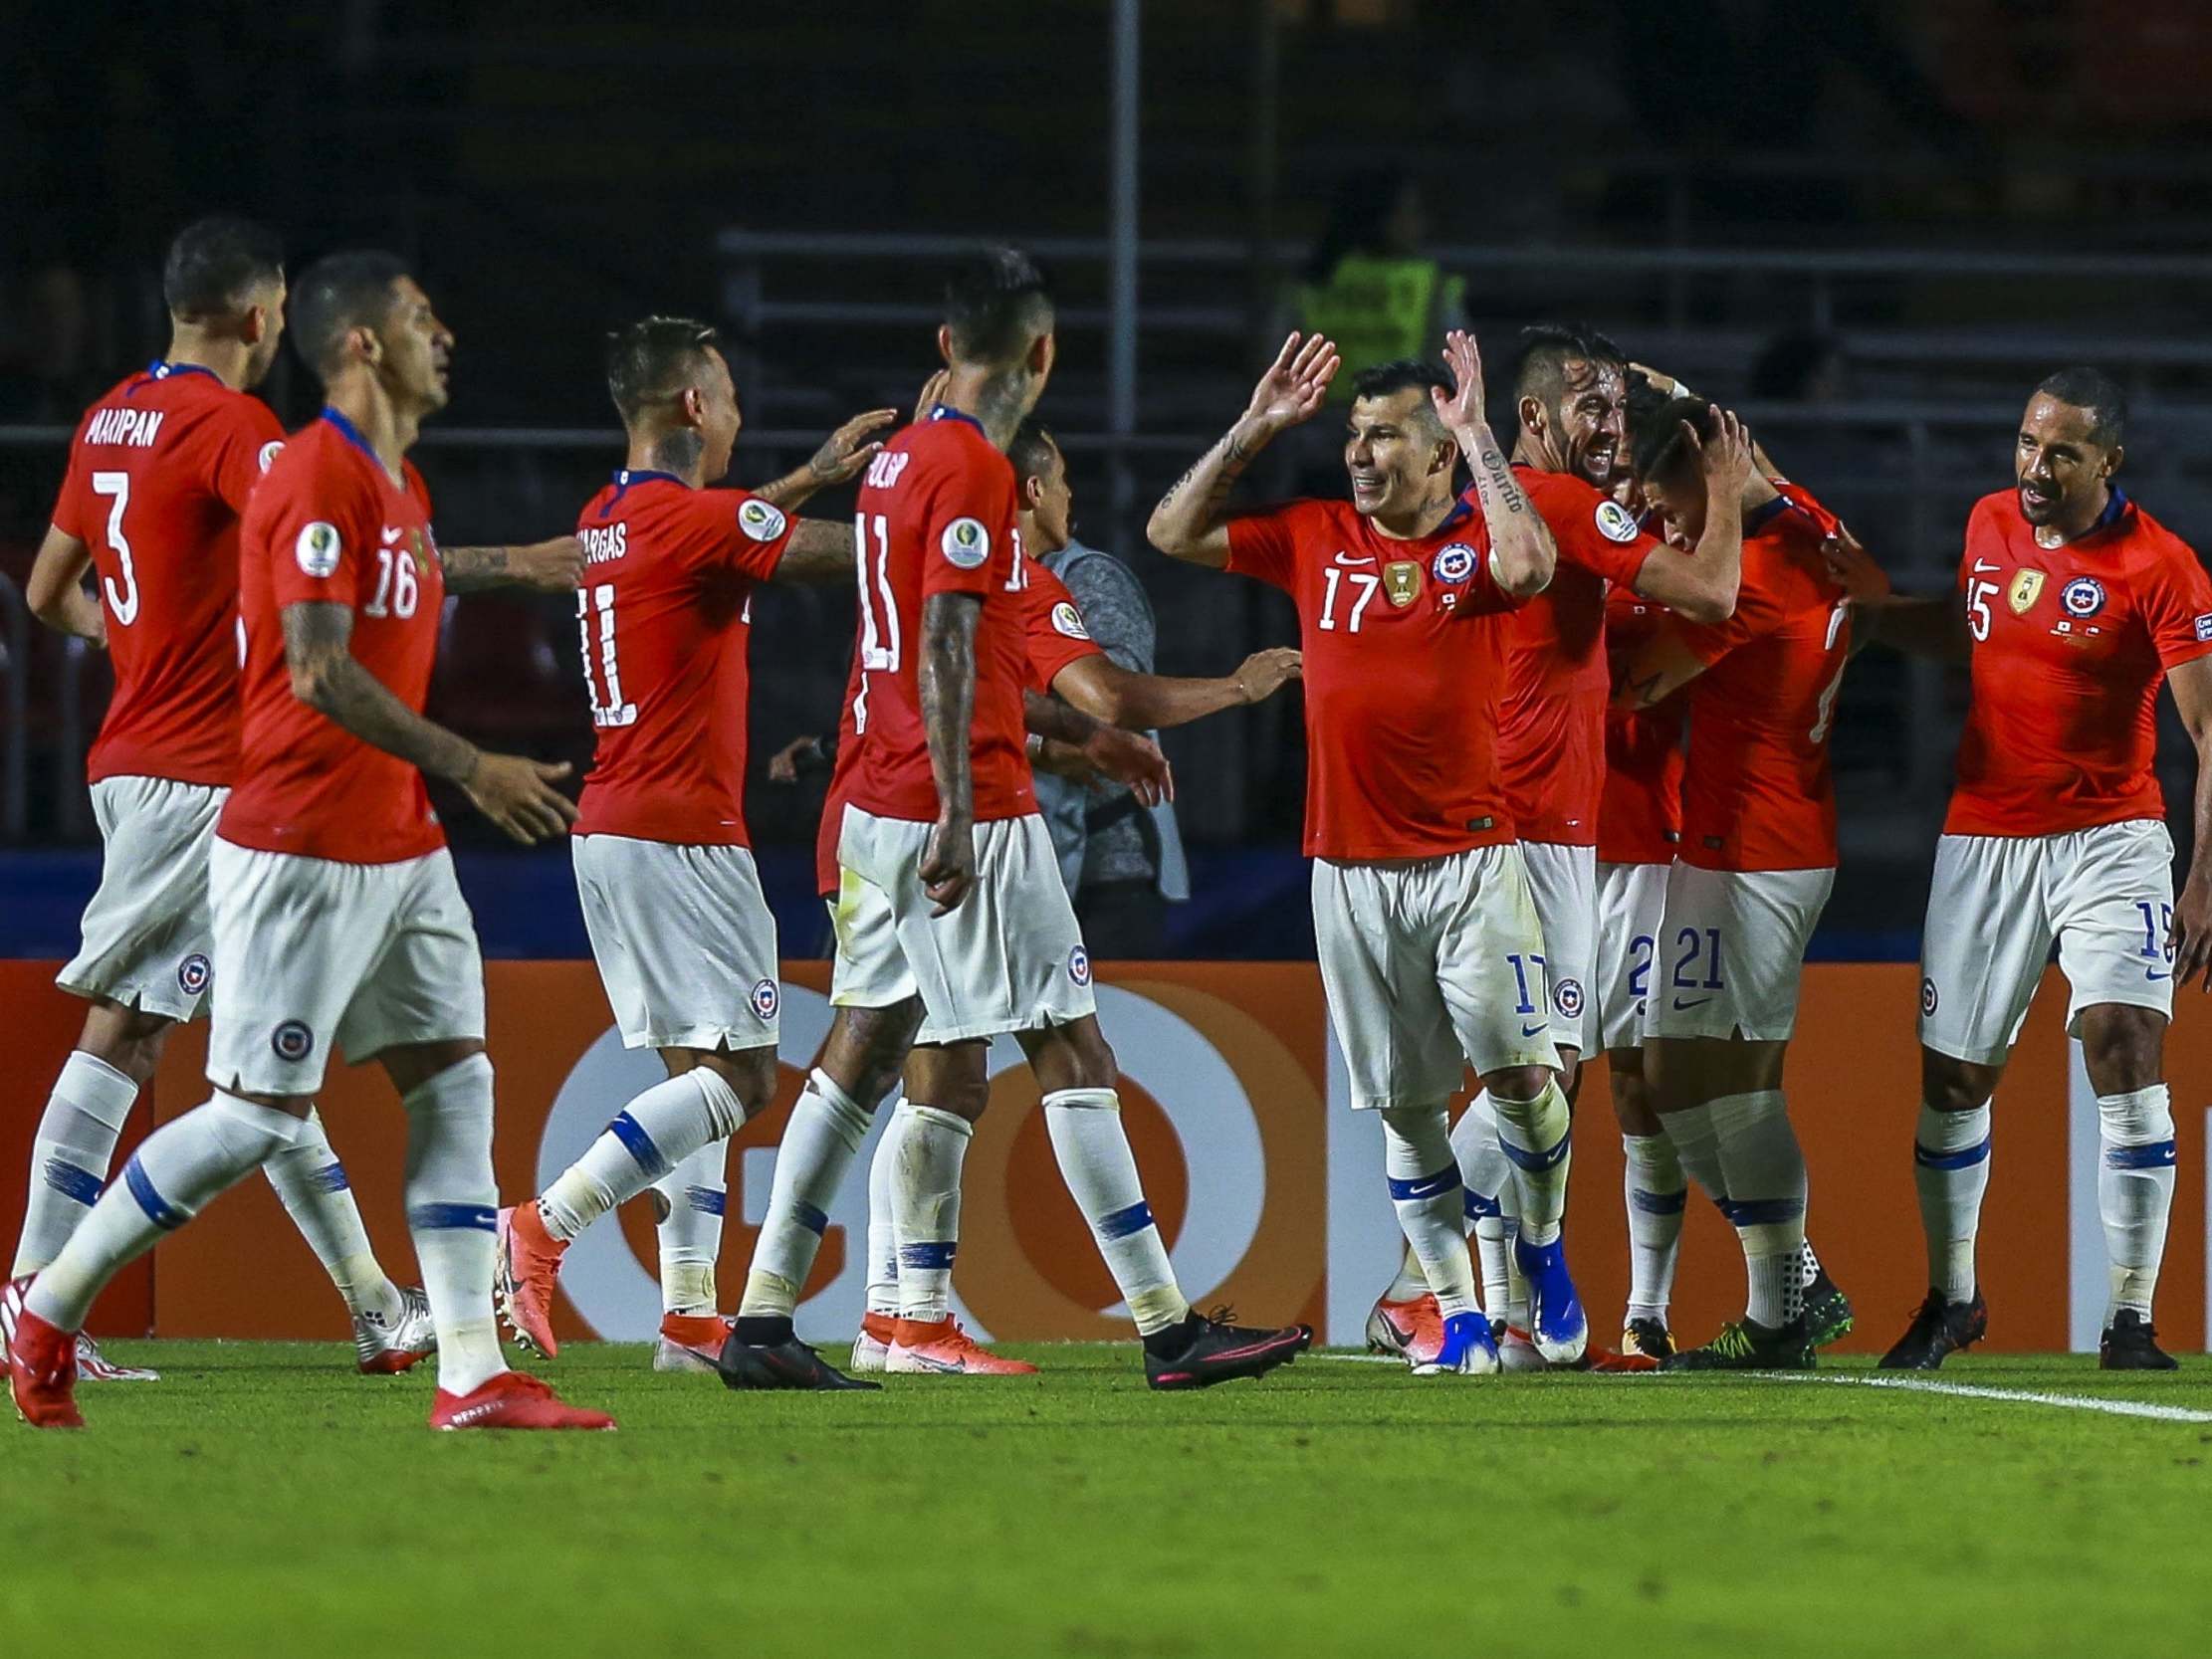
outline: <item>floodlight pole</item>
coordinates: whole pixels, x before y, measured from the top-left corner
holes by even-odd
[[[1115,0],[1112,9],[1108,306],[1109,315],[1107,376],[1109,429],[1112,435],[1110,489],[1114,546],[1127,541],[1135,491],[1127,440],[1135,435],[1137,420],[1137,347],[1141,0]]]

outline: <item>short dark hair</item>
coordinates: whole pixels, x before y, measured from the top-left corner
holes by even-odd
[[[1691,453],[1683,430],[1685,423],[1701,444],[1713,436],[1718,426],[1712,407],[1700,398],[1661,394],[1638,376],[1627,397],[1627,431],[1632,469],[1638,480],[1664,479],[1675,475]]]
[[[1452,375],[1438,364],[1411,358],[1406,358],[1372,365],[1358,371],[1351,382],[1354,399],[1388,396],[1412,388],[1438,388],[1449,396],[1457,389]],[[1423,408],[1430,407],[1428,400],[1423,399]]]
[[[170,243],[163,266],[162,289],[168,311],[179,320],[198,321],[235,314],[243,309],[248,292],[258,285],[283,278],[284,253],[280,237],[268,227],[239,217],[217,215],[197,220],[180,231]]]
[[[316,374],[327,383],[340,368],[343,335],[354,326],[381,324],[393,302],[393,285],[412,274],[406,261],[392,253],[373,250],[332,253],[307,269],[294,291],[291,304],[291,330],[298,352]]]
[[[682,390],[708,350],[720,350],[719,333],[713,326],[695,319],[655,315],[635,321],[607,335],[605,367],[609,393],[625,424],[633,424],[649,405],[671,399]]]
[[[1052,328],[1053,308],[1048,281],[1030,256],[1018,249],[1001,245],[989,248],[960,265],[946,286],[944,319],[950,331],[953,355],[959,360],[995,366],[1008,363],[1025,351],[1031,341]]]
[[[1569,361],[1583,361],[1626,369],[1627,354],[1609,337],[1585,322],[1534,324],[1521,330],[1512,379],[1514,403],[1532,395],[1553,411],[1562,405],[1567,387],[1564,370]]]
[[[2118,448],[2123,444],[2128,413],[2125,393],[2113,378],[2094,366],[2080,365],[2061,368],[2046,377],[2036,386],[2036,393],[2084,410],[2092,419],[2091,441],[2104,448]]]
[[[1024,486],[1032,480],[1041,478],[1049,471],[1054,455],[1058,453],[1057,443],[1052,433],[1032,416],[1026,416],[1019,424],[1005,452],[1016,473],[1017,486]]]

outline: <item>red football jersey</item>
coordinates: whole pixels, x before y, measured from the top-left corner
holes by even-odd
[[[971,417],[940,405],[929,419],[902,430],[870,464],[858,501],[856,524],[860,623],[856,760],[849,799],[866,811],[889,818],[934,822],[940,810],[920,705],[918,669],[925,601],[939,592],[971,593],[984,600],[974,645],[976,679],[971,737],[974,819],[982,823],[1036,811],[1032,779],[1024,752],[1023,692],[1027,677],[1018,594],[1031,573],[1020,548],[1013,468]]]
[[[1733,617],[1718,626],[1675,625],[1706,669],[1687,688],[1690,727],[1677,855],[1684,863],[1711,870],[1752,871],[1830,868],[1837,862],[1836,813],[1827,739],[1849,646],[1849,608],[1840,585],[1829,575],[1820,548],[1830,524],[1786,496],[1745,517],[1742,582]]]
[[[349,863],[380,864],[421,856],[445,845],[420,774],[410,763],[367,744],[295,697],[286,660],[280,613],[292,603],[341,603],[354,613],[349,649],[354,659],[412,711],[421,713],[431,674],[444,593],[442,568],[431,531],[429,496],[411,463],[403,463],[404,483],[395,483],[351,423],[328,408],[280,452],[248,506],[240,548],[240,601],[247,637],[238,778],[217,826],[222,838],[244,847]]]
[[[1026,565],[1026,584],[1020,594],[1029,687],[1047,693],[1059,673],[1079,660],[1104,653],[1091,637],[1069,590],[1054,573],[1038,563]],[[836,892],[839,879],[838,843],[845,804],[857,754],[853,711],[861,687],[857,656],[841,712],[836,762],[825,798],[816,846],[818,891],[826,898]]]
[[[749,845],[742,807],[748,742],[750,609],[753,586],[773,575],[793,530],[783,512],[744,490],[695,490],[669,473],[624,470],[586,506],[577,523],[587,566],[577,593],[579,643],[597,739],[593,768],[582,792],[574,834],[608,834],[678,844]]]
[[[1605,726],[1605,781],[1599,809],[1597,846],[1599,862],[1619,864],[1670,864],[1675,856],[1681,831],[1681,784],[1684,768],[1682,737],[1687,723],[1688,695],[1683,690],[1649,711],[1609,710]],[[1623,586],[1609,593],[1605,621],[1607,656],[1615,679],[1671,614]]]
[[[283,443],[283,429],[268,406],[201,367],[158,361],[110,390],[79,422],[52,522],[89,546],[106,612],[114,691],[88,761],[91,781],[128,773],[210,786],[232,782],[238,743],[238,534],[250,491]]]
[[[1300,616],[1308,755],[1306,855],[1344,860],[1432,857],[1515,840],[1496,755],[1502,630],[1479,620],[1514,605],[1491,577],[1487,528],[1477,511],[1463,501],[1434,533],[1415,541],[1385,537],[1346,501],[1298,501],[1230,520],[1228,569],[1272,583],[1292,595]]]
[[[2163,673],[2212,651],[2212,583],[2192,549],[2117,491],[2103,519],[2088,534],[2060,548],[2040,547],[2010,489],[1981,499],[1969,518],[1958,582],[1971,636],[1971,696],[1945,834],[2037,836],[2164,814],[2162,794],[2153,771],[2156,697]]]
[[[1608,585],[1630,589],[1646,558],[1663,544],[1644,531],[1626,508],[1578,477],[1515,465],[1514,475],[1552,531],[1559,556],[1551,584],[1504,619],[1505,690],[1500,712],[1499,754],[1506,795],[1521,840],[1580,846],[1594,845],[1605,772],[1604,725],[1611,684],[1604,641]]]

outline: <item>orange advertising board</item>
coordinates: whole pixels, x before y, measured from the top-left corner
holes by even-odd
[[[1331,1342],[1351,1343],[1400,1252],[1373,1115],[1350,1112],[1313,964],[1159,964],[1101,966],[1101,1020],[1120,1057],[1129,1134],[1185,1290],[1203,1307],[1229,1302],[1247,1319],[1312,1321]],[[1907,964],[1810,966],[1786,1086],[1811,1172],[1810,1235],[1861,1313],[1852,1348],[1880,1348],[1897,1333],[1926,1284],[1910,1152],[1917,1103],[1916,970]],[[1980,1257],[1994,1347],[2046,1350],[2081,1345],[2101,1312],[2103,1269],[2094,1201],[2095,1111],[2062,1030],[2065,990],[2054,979],[2036,1005],[1999,1102]],[[994,1101],[969,1154],[956,1294],[975,1329],[999,1339],[1084,1339],[1122,1334],[1113,1287],[1055,1169],[1028,1076],[1009,1043],[994,1050]],[[589,963],[489,963],[490,1044],[499,1079],[498,1177],[507,1202],[535,1191],[660,1072],[653,1056],[623,1051]],[[265,1182],[253,1180],[220,1199],[109,1292],[95,1329],[182,1337],[338,1338],[346,1331],[341,1307]],[[1621,1152],[1600,1064],[1590,1066],[1581,1092],[1567,1240],[1599,1340],[1610,1341],[1628,1289]],[[2204,1084],[2212,1081],[2212,1027],[2184,1016],[2168,1047],[2183,1153],[2158,1317],[2170,1348],[2205,1347]],[[414,1276],[400,1195],[405,1120],[379,1070],[332,1070],[321,1107],[388,1272]],[[36,1117],[83,1009],[52,986],[50,964],[0,962],[18,1019],[17,1061],[0,1093],[0,1235],[14,1238]],[[790,963],[784,973],[782,1098],[734,1141],[721,1287],[734,1307],[768,1191],[774,1144],[828,1018],[825,963]],[[563,1276],[563,1334],[641,1340],[658,1321],[651,1214],[637,1202],[578,1241]],[[866,1152],[840,1192],[799,1324],[818,1341],[850,1336],[861,1307]],[[1743,1268],[1732,1234],[1693,1194],[1674,1303],[1676,1330],[1695,1339],[1742,1308]],[[140,1112],[162,1122],[203,1099],[204,1027],[180,1031]]]

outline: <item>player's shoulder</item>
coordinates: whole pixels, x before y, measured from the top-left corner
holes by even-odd
[[[364,459],[346,436],[330,421],[318,419],[282,443],[264,466],[263,477],[249,504],[250,518],[257,507],[266,512],[305,498],[332,505],[350,504],[365,494]],[[408,472],[412,485],[418,487],[410,465]]]
[[[1968,532],[1980,531],[2001,534],[2026,523],[2020,513],[2016,490],[2009,488],[1988,493],[1973,504],[1968,517]]]
[[[2121,532],[2121,544],[2131,561],[2154,566],[2177,564],[2201,566],[2201,557],[2188,542],[2157,519],[2132,498],[2127,498],[2117,526]]]
[[[887,452],[908,455],[910,467],[954,472],[1012,481],[1012,467],[1004,453],[992,443],[979,422],[959,412],[941,411],[907,426],[886,446]]]
[[[1555,536],[1591,534],[1620,547],[1634,544],[1644,533],[1635,516],[1613,497],[1575,474],[1549,471],[1517,464],[1514,469],[1515,477]]]

